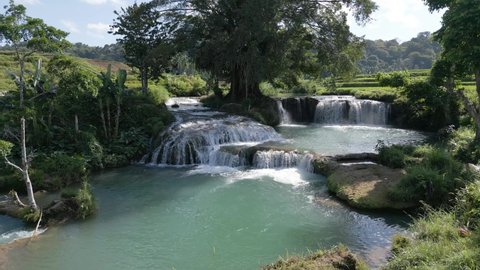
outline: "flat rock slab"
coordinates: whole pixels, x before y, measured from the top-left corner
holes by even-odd
[[[397,169],[393,169],[377,164],[345,164],[337,163],[329,175],[327,182],[329,191],[333,193],[339,198],[346,201],[350,205],[357,208],[366,209],[405,209],[415,207],[414,203],[395,202],[391,200],[389,195],[405,174],[403,170]]]

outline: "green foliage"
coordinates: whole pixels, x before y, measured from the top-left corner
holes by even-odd
[[[378,73],[377,76],[377,81],[378,79],[380,85],[383,86],[387,86],[397,88],[405,86],[410,83],[410,74],[406,71],[396,71],[398,72],[386,73]]]
[[[413,152],[413,154],[419,155],[423,154],[424,156],[418,164],[413,165],[407,168],[407,175],[401,179],[400,183],[391,195],[394,200],[409,202],[422,200],[433,206],[438,206],[450,204],[453,195],[461,188],[473,180],[473,175],[464,169],[464,166],[443,149],[432,148],[431,150],[422,152]]]
[[[283,89],[276,88],[272,83],[268,82],[262,82],[259,87],[260,87],[260,91],[261,91],[263,95],[268,96],[278,96],[279,93],[283,91]]]
[[[93,47],[86,44],[76,43],[66,50],[67,53],[83,58],[93,59],[98,60],[104,60],[117,61],[121,62],[124,61],[124,57],[125,53],[121,45],[119,44],[108,44],[101,47]]]
[[[138,68],[140,71],[140,77],[142,84],[142,91],[147,92],[148,78],[158,78],[162,73],[170,64],[169,58],[172,53],[169,45],[162,39],[161,24],[159,23],[161,14],[155,11],[154,3],[135,3],[127,8],[121,8],[120,12],[116,11],[114,13],[118,16],[111,27],[110,33],[121,36],[117,41],[123,46],[126,62],[131,66]]]
[[[396,40],[365,40],[365,53],[362,59],[356,64],[362,73],[368,74],[372,74],[380,72],[388,72],[398,70],[425,69],[430,69],[435,61],[441,53],[441,47],[439,43],[433,40],[431,33],[427,32],[420,32],[417,36],[406,42],[400,43]]]
[[[30,208],[27,207],[22,210],[22,219],[27,223],[33,224],[37,223],[40,217],[41,213],[40,209],[34,210]]]
[[[264,81],[272,81],[286,73],[304,72],[315,75],[323,71],[333,73],[345,72],[359,56],[361,40],[351,34],[345,19],[345,14],[340,7],[349,8],[358,20],[365,21],[376,8],[374,2],[369,0],[355,1],[343,1],[332,3],[312,1],[254,1],[250,0],[244,1],[228,0],[205,5],[204,1],[196,0],[188,1],[189,8],[195,10],[195,13],[184,13],[185,1],[164,0],[155,2],[161,14],[165,14],[164,23],[171,28],[166,30],[169,36],[173,35],[180,51],[189,51],[199,68],[207,70],[216,78],[230,80],[231,90],[229,97],[235,101],[240,101],[261,95],[258,85]],[[300,13],[284,12],[287,10],[302,10]]]
[[[478,269],[480,266],[480,249],[477,243],[476,236],[467,236],[460,234],[460,224],[453,213],[442,211],[429,211],[426,216],[416,220],[410,229],[414,236],[412,239],[406,240],[399,238],[395,243],[395,253],[391,260],[383,269],[389,270],[418,269]]]
[[[10,0],[8,5],[4,6],[5,10],[5,13],[0,15],[0,40],[13,47],[20,52],[26,52],[28,49],[28,53],[35,51],[50,52],[54,52],[61,51],[69,46],[69,42],[65,38],[69,34],[44,23],[42,19],[30,17],[26,15],[26,8],[22,5],[15,5],[14,1]]]
[[[0,156],[2,156],[2,158],[7,156],[10,155],[12,149],[14,145],[10,142],[2,140],[0,140]]]
[[[82,156],[72,156],[65,153],[57,152],[47,156],[36,158],[32,164],[31,178],[36,188],[59,189],[74,183],[78,183],[88,174],[87,167],[87,161]]]
[[[378,147],[377,145],[377,150],[379,154],[378,158],[380,163],[391,168],[403,168],[407,165],[408,155],[412,153],[414,147],[410,146],[395,145],[388,147],[380,143]]]
[[[478,231],[480,230],[480,182],[478,177],[476,181],[470,184],[463,190],[458,194],[455,208],[454,208],[460,222],[468,228]]]
[[[449,150],[451,151],[456,158],[466,163],[470,163],[479,164],[480,162],[480,145],[474,140],[475,136],[475,131],[470,128],[464,127],[455,131],[447,142]]]
[[[164,84],[156,83],[158,84],[150,84],[149,89],[150,90],[149,93],[151,95],[152,99],[156,105],[160,105],[164,103],[169,99],[170,95],[169,91],[167,89]]]
[[[206,95],[208,91],[206,87],[206,83],[200,76],[196,75],[192,76],[182,75],[165,75],[165,85],[167,89],[172,95],[177,96],[199,96]]]
[[[297,256],[289,256],[286,258],[281,258],[276,262],[266,266],[264,266],[260,269],[267,270],[295,270],[299,269],[306,270],[315,270],[320,269],[325,270],[348,269],[364,270],[369,269],[365,262],[355,256],[344,246],[341,245],[340,246],[327,250],[320,250],[301,257]]]

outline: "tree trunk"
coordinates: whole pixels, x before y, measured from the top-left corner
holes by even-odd
[[[231,80],[231,86],[230,91],[227,97],[229,97],[232,101],[236,102],[240,102],[245,100],[249,98],[255,98],[262,97],[263,95],[260,90],[259,83],[252,80],[248,80],[248,76],[245,76],[246,73],[244,68],[239,65],[235,65],[232,71]]]
[[[119,130],[119,125],[121,110],[121,101],[120,97],[121,93],[117,93],[116,101],[117,109],[116,117],[115,122],[114,134],[114,138],[117,138]]]
[[[145,95],[148,91],[148,84],[147,67],[145,65],[141,65],[143,66],[140,68],[141,81],[142,85],[142,91]]]
[[[33,209],[37,211],[38,207],[35,201],[32,184],[31,183],[28,172],[29,167],[29,163],[27,159],[26,147],[25,124],[25,120],[22,116],[21,121],[21,144],[22,160],[23,178],[25,182],[28,196],[29,206]]]
[[[99,103],[100,113],[102,124],[103,129],[104,131],[104,135],[107,140],[109,139],[108,136],[106,124],[105,117],[103,109],[103,102],[101,98],[99,98]]]
[[[79,123],[78,116],[79,115],[75,114],[75,120],[74,118],[75,124],[75,132],[78,133],[79,133]]]
[[[108,130],[107,128],[108,137],[110,138],[112,133],[111,130],[112,132],[111,124],[111,120],[110,103],[108,99],[107,99],[106,103],[107,115],[107,124]]]
[[[476,87],[477,97],[478,103],[476,107],[476,116],[474,116],[474,118],[476,125],[476,136],[475,138],[476,142],[480,142],[480,68],[476,71],[475,75]]]
[[[23,108],[24,104],[24,87],[25,89],[24,80],[24,59],[22,58],[19,59],[20,63],[20,68],[19,85],[19,89],[20,101],[20,105],[19,103],[20,108]]]

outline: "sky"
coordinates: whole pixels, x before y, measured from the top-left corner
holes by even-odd
[[[74,43],[79,42],[94,46],[101,46],[108,44],[115,43],[116,37],[107,33],[108,29],[116,16],[112,11],[134,4],[135,0],[18,0],[14,2],[24,4],[27,8],[27,16],[41,18],[48,24],[69,32],[68,40]],[[374,14],[371,22],[364,26],[357,25],[352,17],[348,19],[352,32],[358,36],[363,36],[368,39],[382,39],[386,40],[397,39],[402,42],[409,40],[420,32],[427,31],[433,32],[440,28],[441,14],[437,13],[431,14],[421,0],[374,0],[380,8]],[[0,7],[6,5],[9,0],[0,0]],[[140,3],[146,0],[136,0]]]

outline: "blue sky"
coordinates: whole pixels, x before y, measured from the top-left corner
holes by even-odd
[[[71,33],[68,38],[72,42],[81,42],[91,45],[100,46],[115,42],[116,37],[107,33],[109,27],[115,17],[113,11],[118,10],[123,6],[134,4],[135,0],[16,0],[16,3],[23,3],[27,8],[27,14],[32,17],[42,18],[46,23]],[[401,41],[406,41],[423,31],[432,32],[440,28],[441,14],[437,13],[431,14],[421,0],[374,0],[379,5],[379,9],[373,16],[373,20],[364,27],[356,25],[353,19],[349,20],[352,32],[359,36],[364,36],[369,39],[393,39],[397,38]],[[0,0],[1,6],[7,4],[9,0]]]

